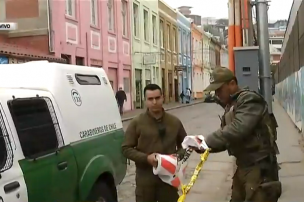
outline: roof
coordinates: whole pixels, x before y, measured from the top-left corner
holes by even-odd
[[[24,47],[14,44],[4,43],[0,42],[0,54],[1,54],[9,56],[21,57],[29,59],[38,60],[50,60],[50,61],[62,63],[66,63],[66,60],[58,57],[53,56],[48,54],[40,53],[39,51],[29,48]]]
[[[285,31],[277,30],[271,30],[273,31],[269,31],[269,37],[280,37],[284,38]]]
[[[19,87],[35,89],[44,89],[49,90],[54,88],[54,86],[60,86],[57,83],[66,82],[70,81],[68,75],[73,75],[77,73],[85,75],[89,74],[92,75],[97,75],[101,77],[107,77],[105,71],[101,68],[97,68],[84,66],[64,64],[58,63],[49,62],[45,60],[41,60],[39,61],[34,61],[18,64],[5,64],[1,65],[0,72],[0,87],[7,88],[19,88]],[[57,80],[56,84],[53,82]]]

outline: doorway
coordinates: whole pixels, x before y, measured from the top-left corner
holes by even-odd
[[[142,94],[142,74],[141,70],[135,70],[135,97],[136,95],[135,103],[135,107],[136,109],[140,109],[143,108],[143,104],[141,103],[143,103]]]
[[[136,109],[139,109],[143,108],[142,103],[142,95],[141,91],[142,87],[142,83],[141,80],[136,80],[136,102],[135,100],[136,104],[135,105]]]
[[[84,57],[79,57],[77,56],[75,57],[76,61],[76,65],[84,66],[85,65],[84,62]]]
[[[179,91],[178,93],[179,89],[179,85],[178,80],[176,77],[174,80],[175,97],[175,102],[179,102]]]

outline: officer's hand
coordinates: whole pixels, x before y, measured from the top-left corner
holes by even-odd
[[[148,155],[147,159],[148,163],[154,167],[157,167],[158,164],[157,159],[156,157],[157,153],[153,153],[149,155]]]

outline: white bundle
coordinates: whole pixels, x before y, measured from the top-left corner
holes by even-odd
[[[192,147],[197,148],[201,150],[206,149],[208,149],[208,147],[203,136],[199,135],[200,136],[187,136],[184,140],[182,144],[183,149],[188,149],[186,153],[187,153],[185,157],[179,161],[177,156],[171,155],[165,155],[157,154],[155,158],[156,158],[158,163],[157,167],[153,167],[153,172],[156,176],[157,174],[161,180],[166,183],[177,188],[179,188],[181,184],[183,179],[184,179],[185,171],[188,165],[187,160],[191,153],[189,149],[187,148]]]
[[[200,135],[196,136],[186,136],[183,141],[182,143],[182,147],[185,149],[191,147],[198,148],[200,150],[205,150],[209,148],[205,141],[205,139],[203,135]]]

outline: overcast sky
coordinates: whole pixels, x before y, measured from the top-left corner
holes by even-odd
[[[192,9],[192,13],[195,14],[200,15],[203,17],[227,18],[228,18],[228,11],[227,4],[228,0],[163,0],[167,3],[171,6],[171,7],[176,8],[180,6],[189,6],[193,7]],[[289,14],[293,0],[271,0],[270,4],[269,13],[268,11],[269,20],[274,21],[272,20],[284,19],[288,20]]]

